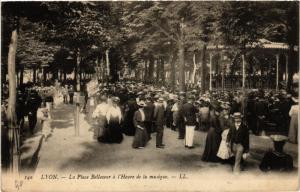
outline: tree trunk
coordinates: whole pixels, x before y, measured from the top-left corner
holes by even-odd
[[[171,82],[172,90],[175,91],[176,87],[176,79],[175,77],[176,75],[175,64],[176,66],[177,52],[175,51],[174,50],[171,62]]]
[[[36,72],[36,68],[34,66],[33,71],[33,83],[36,83],[36,76],[37,76]]]
[[[80,74],[79,76],[80,70],[80,64],[81,58],[80,54],[80,50],[78,47],[77,54],[76,64],[75,73],[75,78],[76,84],[75,89],[76,91],[80,91]]]
[[[63,79],[63,72],[64,71],[60,70],[60,76],[59,80],[62,81]]]
[[[161,73],[161,81],[163,86],[165,86],[165,73],[164,64],[164,60],[165,59],[161,58],[161,71],[160,69]]]
[[[194,53],[193,56],[193,70],[191,75],[191,79],[190,79],[192,84],[195,84],[195,80],[196,68],[197,67],[196,64],[196,53]]]
[[[45,72],[45,68],[43,68],[43,82],[45,85],[47,78],[47,73]]]
[[[179,42],[178,43],[178,49],[179,65],[179,91],[185,91],[185,65],[184,58],[185,60],[184,55],[184,44],[182,40]]]
[[[20,70],[20,76],[19,81],[19,85],[22,85],[23,84],[24,74],[24,67],[21,67]]]
[[[109,53],[109,48],[105,51],[106,59],[106,72],[107,74],[106,75],[107,83],[109,83],[110,75],[110,68]]]
[[[148,61],[149,60],[145,59],[144,62],[145,67],[144,76],[143,82],[145,83],[147,81],[148,77]]]
[[[67,75],[65,71],[63,71],[63,78],[65,82],[67,79]]]
[[[10,171],[16,174],[18,173],[19,169],[19,165],[20,159],[19,152],[18,147],[19,149],[19,135],[17,134],[18,130],[16,120],[16,114],[15,110],[16,104],[16,77],[15,79],[16,68],[15,64],[17,45],[17,37],[18,39],[17,29],[16,29],[12,31],[11,37],[11,41],[9,46],[8,59],[8,66],[9,88],[9,94],[8,103],[7,114],[9,130],[8,129],[8,134],[10,146]]]
[[[152,55],[151,55],[149,59],[148,75],[148,76],[147,80],[148,78],[148,83],[153,83],[153,79],[154,65],[154,59]]]
[[[203,45],[202,54],[202,59],[201,74],[201,93],[204,94],[206,90],[206,44]]]
[[[160,74],[160,68],[161,62],[160,64],[160,59],[157,59],[156,62],[156,84],[158,85],[159,84]]]

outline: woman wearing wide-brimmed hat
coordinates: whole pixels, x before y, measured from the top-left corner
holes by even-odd
[[[220,127],[218,116],[219,105],[213,104],[210,106],[209,123],[209,128],[207,132],[206,138],[205,147],[202,157],[202,161],[211,162],[217,162],[221,159],[218,157],[217,156],[218,151],[221,141],[221,134],[222,130]]]
[[[139,101],[138,104],[139,108],[134,114],[133,122],[136,129],[134,139],[132,145],[133,148],[144,148],[146,145],[149,139],[149,136],[145,127],[144,120],[145,122],[145,116],[144,109],[143,109],[146,105],[144,101]]]
[[[298,98],[293,97],[292,99],[294,102],[294,106],[293,104],[289,112],[290,117],[291,117],[289,129],[289,135],[288,133],[289,141],[292,143],[298,143],[298,111],[299,109]]]

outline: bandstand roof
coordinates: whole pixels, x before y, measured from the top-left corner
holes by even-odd
[[[260,39],[258,42],[246,45],[246,48],[251,49],[257,49],[255,48],[262,49],[270,49],[285,50],[289,50],[290,46],[288,44],[279,42],[273,42],[266,39]],[[208,45],[207,48],[209,50],[214,50],[218,49],[219,50],[226,49],[230,48],[230,46],[220,45]],[[298,51],[298,46],[294,46],[294,51]]]

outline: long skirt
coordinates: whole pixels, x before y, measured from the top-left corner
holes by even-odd
[[[94,127],[93,125],[94,129],[94,138],[96,139],[100,137],[104,132],[104,131],[106,124],[106,117],[101,115],[97,118],[97,123],[95,123]]]
[[[202,160],[205,161],[214,162],[218,162],[219,160],[219,158],[217,156],[217,155],[221,140],[221,135],[217,134],[214,127],[210,127],[207,133],[205,148],[205,149],[202,156]]]
[[[149,137],[146,129],[145,128],[143,129],[137,128],[135,134],[134,139],[132,145],[133,148],[145,147],[149,139]]]
[[[123,126],[123,131],[126,135],[130,136],[134,136],[135,134],[135,129],[133,121],[134,113],[136,112],[133,110],[131,110],[125,113],[125,114]]]
[[[289,141],[292,143],[297,143],[298,141],[298,115],[292,115],[291,117],[289,129],[289,135],[288,133]]]
[[[121,143],[123,139],[123,137],[120,124],[118,123],[120,122],[111,121],[106,127],[103,133],[103,135],[98,138],[98,141],[104,143]]]

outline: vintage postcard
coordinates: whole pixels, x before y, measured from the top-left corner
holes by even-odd
[[[52,191],[240,191],[299,191],[298,119],[299,115],[299,1],[79,1],[2,1],[1,6],[1,191]]]

